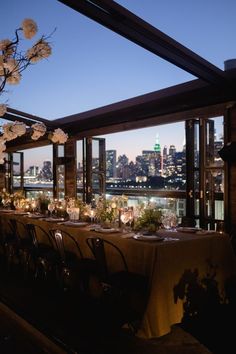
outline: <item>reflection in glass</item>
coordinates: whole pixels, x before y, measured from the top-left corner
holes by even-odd
[[[65,165],[57,165],[56,168],[56,172],[57,190],[57,195],[59,199],[60,199],[64,198],[65,192]]]
[[[199,168],[199,124],[194,124],[194,166],[195,168]]]
[[[13,187],[20,187],[21,183],[21,157],[20,153],[13,153]]]
[[[216,118],[209,119],[206,123],[206,135],[207,139],[206,144],[206,165],[212,167],[223,167],[223,161],[220,157],[218,153],[222,148],[224,144],[224,138],[223,121],[223,117],[214,117]]]
[[[83,141],[81,140],[77,140],[76,145],[76,150],[77,164],[76,169],[77,167],[77,188],[83,188]]]
[[[57,152],[57,156],[60,157],[64,157],[65,156],[65,152],[64,149],[65,151],[65,146],[63,145],[58,145],[57,148],[58,149]]]

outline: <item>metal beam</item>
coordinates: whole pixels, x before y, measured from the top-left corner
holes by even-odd
[[[208,84],[199,79],[160,90],[115,103],[85,112],[68,116],[53,122],[58,125],[68,132],[75,134],[91,129],[112,126],[123,123],[128,123],[133,126],[137,125],[137,122],[142,120],[144,121],[149,118],[166,115],[177,112],[182,112],[197,108],[211,106],[220,103],[236,100],[236,77],[232,87],[226,86],[221,87]]]
[[[111,0],[57,0],[59,1],[117,33],[157,55],[186,71],[195,76],[213,84],[219,84],[228,81],[224,71],[223,71],[173,39],[132,13],[122,6]]]
[[[41,122],[43,123],[47,126],[54,126],[54,122],[50,120],[33,115],[28,113],[24,112],[8,107],[7,108],[8,118],[4,118],[7,119],[12,120],[16,120],[24,122],[27,124],[28,121],[29,125],[33,124],[37,122]]]

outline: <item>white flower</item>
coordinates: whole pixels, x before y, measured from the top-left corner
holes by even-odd
[[[26,125],[22,122],[15,121],[12,126],[12,131],[16,133],[18,135],[16,136],[21,136],[25,134],[26,132]]]
[[[7,111],[7,106],[4,104],[0,104],[0,117],[4,116],[4,115]]]
[[[56,129],[55,129],[51,138],[51,141],[54,143],[64,144],[67,140],[68,138],[68,134],[64,133],[64,131],[62,129],[58,128]]]
[[[44,123],[36,123],[31,126],[31,127],[33,130],[33,135],[32,133],[31,137],[33,140],[37,140],[42,136],[44,135],[47,129]]]
[[[22,27],[24,35],[26,39],[30,39],[37,33],[38,29],[37,24],[31,19],[24,19],[22,23]]]
[[[5,160],[4,157],[5,159],[6,155],[4,152],[0,152],[0,164],[4,164]],[[3,192],[4,194],[4,189]]]
[[[3,61],[3,57],[4,56],[0,55],[0,76],[3,75],[4,75],[4,68]]]
[[[10,74],[11,75],[7,77],[6,81],[8,84],[12,84],[13,85],[18,84],[21,79],[21,75],[18,71],[14,71]]]
[[[15,46],[13,46],[12,42],[8,39],[4,39],[6,40],[1,40],[0,43],[0,50],[4,52],[4,56],[7,57],[13,54],[14,50],[15,50]]]
[[[8,84],[18,84],[21,78],[21,76],[18,70],[18,66],[19,66],[18,62],[14,59],[13,58],[9,58],[4,64],[3,62],[3,67],[5,68],[7,76],[6,80]]]
[[[13,123],[7,123],[3,125],[3,139],[7,141],[13,140],[14,139],[26,133],[26,128],[25,124],[21,122],[16,121]]]
[[[49,44],[45,41],[42,39],[41,39],[30,49],[27,51],[26,56],[30,62],[34,63],[44,58],[46,58],[50,56],[51,54],[51,48]]]
[[[8,123],[4,124],[2,128],[3,128],[3,138],[7,141],[13,140],[13,139],[17,138],[17,134],[16,133],[11,130],[13,129],[11,129],[13,124],[11,123]]]
[[[8,39],[4,39],[6,40],[1,40],[0,43],[0,49],[1,51],[5,51],[7,48],[11,43],[12,42]]]
[[[5,142],[5,140],[3,136],[4,135],[0,136],[0,144],[4,144]]]
[[[18,67],[18,63],[15,59],[11,58],[7,59],[7,61],[3,63],[3,67],[9,72],[13,72],[14,71],[19,69],[17,69]]]
[[[0,144],[0,154],[2,154],[6,149],[6,145],[4,144]]]
[[[2,135],[0,138],[0,154],[2,154],[6,149],[6,142],[3,137]]]

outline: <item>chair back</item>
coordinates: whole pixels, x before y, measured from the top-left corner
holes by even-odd
[[[22,240],[29,239],[29,235],[26,228],[25,224],[17,219],[10,219],[9,224],[10,222],[10,226],[11,232],[14,238],[20,243]]]
[[[42,244],[42,245],[47,246],[54,249],[55,247],[52,239],[45,229],[43,229],[40,225],[28,223],[27,222],[26,227],[27,229],[34,246],[37,248]]]
[[[94,257],[99,265],[101,271],[104,277],[108,276],[110,272],[109,259],[109,258],[114,260],[115,258],[117,259],[117,263],[121,264],[122,270],[127,271],[128,273],[128,268],[127,263],[124,256],[122,252],[115,244],[110,241],[103,239],[99,237],[90,237],[86,239],[87,244],[91,251]]]
[[[36,231],[34,226],[36,225],[28,223],[26,225],[27,232],[28,230],[29,237],[30,237],[33,244],[35,248],[38,248],[39,246],[38,241],[36,235]]]
[[[80,247],[79,244],[75,238],[69,233],[63,230],[57,229],[50,229],[49,232],[51,236],[55,241],[56,248],[60,256],[61,260],[63,263],[67,263],[67,258],[68,252],[72,252],[80,259],[84,258]]]

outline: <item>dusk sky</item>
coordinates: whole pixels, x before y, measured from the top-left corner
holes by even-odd
[[[49,35],[56,28],[50,39],[53,51],[52,55],[46,60],[40,62],[24,71],[20,85],[7,87],[8,92],[0,97],[0,103],[7,102],[10,107],[49,119],[54,119],[81,112],[150,92],[194,79],[191,75],[107,29],[61,3],[56,0],[13,0],[1,2],[1,16],[0,39],[14,38],[14,30],[19,27],[23,19],[28,18],[34,19],[38,25],[39,30],[38,35],[29,42],[25,40],[21,42],[29,47],[43,34]],[[182,0],[121,0],[116,1],[130,10],[168,35],[220,68],[224,70],[224,61],[236,57],[236,47],[235,43],[236,23],[235,19],[236,7],[236,0],[200,0],[196,1]],[[107,149],[117,149],[119,154],[126,154],[132,159],[143,150],[152,149],[155,142],[156,134],[159,134],[161,146],[175,144],[178,149],[182,147],[184,136],[183,123],[175,126],[170,125],[133,131],[106,136]],[[26,164],[35,164],[51,157],[46,148],[39,158],[35,152],[32,159],[32,153],[26,153]]]

